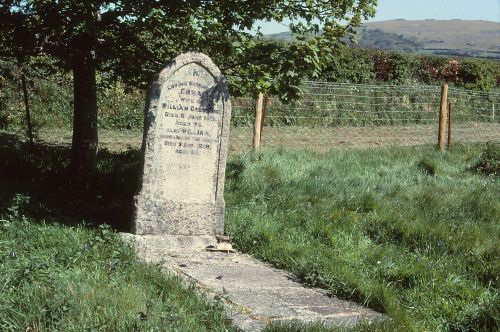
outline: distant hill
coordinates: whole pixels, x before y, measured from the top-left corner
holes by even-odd
[[[500,23],[487,21],[457,20],[391,20],[366,23],[358,29],[358,46],[365,48],[372,48],[441,55],[453,55],[500,59]],[[291,34],[286,32],[267,36],[274,39],[291,40]]]

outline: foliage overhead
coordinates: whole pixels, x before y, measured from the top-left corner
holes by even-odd
[[[354,29],[362,20],[374,15],[376,0],[306,0],[260,0],[252,1],[230,0],[183,0],[161,1],[154,0],[136,1],[97,1],[5,0],[0,5],[0,43],[3,47],[0,56],[7,57],[17,57],[47,55],[54,57],[62,68],[71,69],[73,56],[81,49],[87,47],[95,53],[97,69],[107,74],[110,81],[120,78],[126,82],[142,87],[146,86],[153,73],[158,72],[161,66],[180,53],[188,51],[201,51],[211,56],[223,71],[231,78],[233,94],[264,89],[279,91],[284,99],[296,96],[300,91],[298,82],[305,77],[316,77],[331,58],[332,51],[338,46],[339,37],[355,33]],[[282,22],[286,19],[291,20],[290,28],[295,38],[292,44],[259,41],[250,33],[257,20]],[[321,29],[325,30],[322,35],[316,33]]]

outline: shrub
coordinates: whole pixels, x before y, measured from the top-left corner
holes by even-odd
[[[472,171],[483,174],[489,176],[500,176],[500,144],[492,142],[488,142],[478,159],[471,168]]]
[[[361,49],[355,48],[349,48],[343,47],[335,50],[335,55],[333,61],[328,65],[322,78],[328,81],[343,83],[357,83],[355,84],[369,83],[373,82],[375,75],[373,67],[373,62],[368,53]]]
[[[496,84],[496,76],[497,74],[494,69],[494,66],[488,63],[488,62],[469,59],[463,61],[460,68],[459,75],[459,79],[461,80],[461,84],[464,88],[473,90],[488,91],[492,90]]]

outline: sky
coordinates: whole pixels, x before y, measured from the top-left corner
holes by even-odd
[[[378,0],[377,12],[375,17],[368,21],[379,21],[396,19],[417,20],[429,19],[446,20],[451,19],[474,20],[484,20],[500,22],[500,0]],[[287,27],[276,22],[260,22],[262,33],[267,34],[289,31]]]

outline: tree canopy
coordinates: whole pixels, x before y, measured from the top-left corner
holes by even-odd
[[[377,0],[159,0],[86,1],[66,0],[4,0],[0,5],[0,56],[21,58],[25,57],[48,56],[54,59],[59,67],[73,72],[75,92],[73,151],[73,163],[81,170],[91,168],[96,160],[88,160],[97,150],[96,105],[96,71],[102,72],[102,77],[111,81],[118,79],[135,86],[146,87],[152,75],[171,59],[185,51],[199,51],[209,55],[229,78],[232,94],[239,94],[267,90],[285,99],[294,98],[298,94],[300,81],[305,77],[315,77],[329,61],[342,36],[352,34],[363,18],[373,16]],[[258,20],[291,21],[289,26],[294,36],[294,42],[286,43],[267,40],[259,33],[255,36],[251,31]]]

